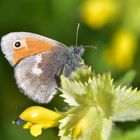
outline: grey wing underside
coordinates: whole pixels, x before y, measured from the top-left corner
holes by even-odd
[[[54,52],[47,56],[45,56],[49,58],[48,59],[46,58],[47,63],[45,65],[44,71],[44,75],[46,78],[47,79],[51,79],[50,81],[56,80],[57,81],[61,73],[62,75],[62,72],[65,76],[65,67],[67,60],[67,52],[57,51]],[[50,61],[47,61],[48,60]]]
[[[20,62],[15,68],[15,77],[19,88],[23,90],[25,95],[26,95],[33,100],[40,103],[46,103],[50,101],[53,97],[53,96],[56,92],[58,87],[58,83],[57,79],[62,72],[63,72],[64,66],[67,60],[67,55],[68,51],[62,48],[63,49],[59,49],[52,52],[46,52],[34,55],[26,58],[20,61]],[[38,61],[41,60],[40,62]]]

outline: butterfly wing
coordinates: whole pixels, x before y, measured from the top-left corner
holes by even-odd
[[[1,42],[1,48],[7,59],[10,63],[13,66],[17,64],[18,62],[24,58],[40,53],[45,52],[49,52],[53,51],[57,48],[67,47],[65,45],[59,42],[54,40],[37,34],[25,32],[12,32],[14,33],[10,33],[2,37]],[[20,43],[21,45],[20,47],[16,47],[16,43]]]
[[[12,66],[15,66],[15,77],[19,88],[23,90],[25,94],[26,95],[35,101],[39,102],[40,103],[46,103],[50,101],[55,93],[58,86],[57,83],[57,79],[62,72],[67,76],[69,76],[71,72],[80,66],[80,61],[81,61],[75,52],[73,48],[69,48],[63,44],[61,43],[46,37],[41,36],[36,34],[24,32],[17,32],[13,33],[10,33],[2,38],[1,44],[2,50],[8,60]],[[21,44],[21,46],[17,48],[15,44],[18,44],[16,43]]]
[[[60,51],[55,51],[51,52],[48,52],[37,54],[33,56],[28,57],[20,61],[20,62],[15,68],[15,77],[17,81],[18,86],[25,91],[23,92],[32,99],[40,103],[45,103],[49,102],[52,98],[56,91],[57,85],[56,76],[58,76],[62,73],[63,67],[67,58],[65,57],[67,57],[65,53]]]
[[[58,87],[57,82],[57,77],[62,73],[65,62],[66,63],[68,55],[69,55],[69,50],[66,46],[56,42],[52,51],[48,50],[25,58],[23,59],[16,65],[15,70],[15,77],[18,85],[20,89],[22,89],[27,96],[35,101],[39,102],[40,103],[46,103],[50,101],[53,97],[56,92]]]

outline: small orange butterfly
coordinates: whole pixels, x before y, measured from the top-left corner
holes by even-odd
[[[21,32],[14,32],[6,35],[2,37],[1,41],[1,45],[2,51],[9,62],[14,68],[15,72],[15,76],[17,83],[18,87],[23,90],[25,95],[37,102],[42,103],[48,103],[53,97],[56,93],[58,87],[57,80],[61,74],[63,74],[68,77],[71,73],[73,71],[77,68],[81,67],[83,65],[82,62],[81,56],[84,52],[84,49],[80,47],[68,47],[65,45],[61,43],[46,37],[41,36],[33,33]]]

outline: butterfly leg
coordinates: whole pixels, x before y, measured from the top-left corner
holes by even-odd
[[[63,74],[67,77],[70,75],[73,70],[72,69],[68,64],[64,64],[63,70],[62,74]]]

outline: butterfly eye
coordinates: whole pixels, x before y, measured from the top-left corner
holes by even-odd
[[[21,48],[22,46],[22,45],[21,41],[17,40],[19,41],[15,41],[13,45],[15,49]]]

